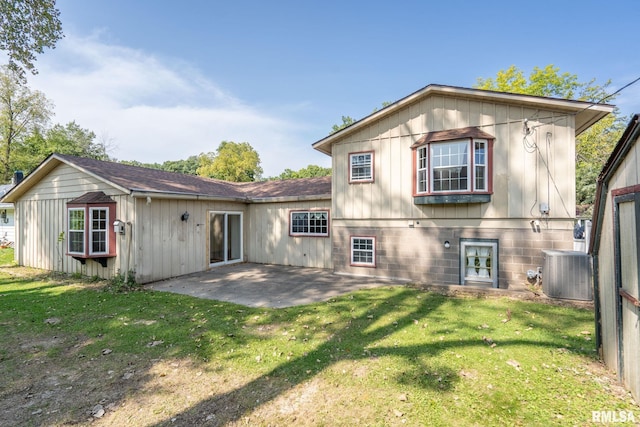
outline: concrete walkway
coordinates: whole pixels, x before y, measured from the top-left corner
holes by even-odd
[[[384,286],[405,284],[405,281],[338,275],[329,270],[275,265],[240,263],[216,268],[203,272],[191,274],[146,285],[146,289],[171,292],[235,303],[253,307],[267,307],[280,308],[325,301],[331,298],[357,290]]]

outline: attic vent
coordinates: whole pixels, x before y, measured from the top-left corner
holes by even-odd
[[[560,298],[576,300],[589,301],[593,299],[591,276],[590,256],[584,252],[572,251],[548,250],[543,250],[543,257],[544,259],[542,279],[543,291],[547,296],[554,298]]]

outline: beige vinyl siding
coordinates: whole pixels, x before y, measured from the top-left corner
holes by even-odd
[[[106,269],[93,260],[87,260],[83,266],[78,260],[66,255],[66,234],[67,202],[85,193],[79,192],[64,199],[47,199],[29,200],[21,199],[15,206],[21,212],[16,222],[16,259],[19,264],[49,270],[60,271],[68,273],[80,273],[87,276],[95,276],[103,278],[109,278],[118,273],[122,267],[121,262],[122,245],[120,236],[116,236],[116,245],[118,256],[108,260]],[[116,216],[121,215],[125,211],[130,211],[132,207],[128,196],[111,196],[116,202]],[[58,240],[61,235],[62,241]]]
[[[243,245],[245,253],[242,258],[246,260],[247,240],[247,222],[246,205],[241,203],[151,198],[150,204],[145,197],[136,199],[136,213],[139,220],[134,226],[135,251],[138,257],[135,261],[136,278],[141,284],[209,269],[209,212],[239,212],[243,214]],[[180,217],[185,211],[189,212],[189,219],[183,222]]]
[[[96,178],[86,174],[72,167],[65,164],[61,164],[48,174],[46,179],[40,182],[28,190],[21,198],[23,200],[41,200],[67,198],[73,198],[91,191],[104,191],[106,195],[122,194],[122,191]]]
[[[637,139],[632,147],[616,170],[609,183],[609,191],[603,211],[604,215],[601,228],[599,253],[598,258],[598,279],[600,296],[603,358],[606,364],[614,370],[619,370],[617,357],[618,345],[616,323],[616,315],[618,295],[615,283],[614,234],[612,197],[611,190],[624,188],[640,184],[640,145]]]
[[[249,205],[249,222],[245,248],[250,262],[320,268],[332,268],[331,251],[331,236],[289,236],[289,213],[293,210],[331,210],[331,200],[321,201],[296,202],[284,203],[258,203]],[[331,212],[329,212],[329,226],[331,230]]]
[[[116,244],[118,256],[109,259],[106,269],[93,260],[88,260],[84,265],[66,254],[67,202],[90,191],[102,191],[116,201],[117,216],[133,211],[133,206],[129,197],[117,189],[97,179],[87,175],[67,165],[60,165],[51,172],[46,179],[39,182],[23,195],[16,204],[16,259],[19,264],[33,267],[70,273],[80,273],[84,275],[110,278],[121,269],[120,242],[118,236]]]
[[[334,218],[458,218],[530,218],[539,216],[539,202],[547,202],[551,208],[551,218],[571,219],[575,213],[574,172],[575,144],[573,134],[573,117],[560,113],[527,109],[517,105],[504,105],[445,96],[432,96],[409,106],[335,143],[332,150],[334,198],[332,209]],[[493,195],[491,203],[475,204],[430,205],[416,206],[413,202],[413,160],[410,146],[428,131],[475,126],[495,136],[493,155]],[[375,183],[348,184],[348,153],[374,150]],[[528,138],[540,147],[540,155],[526,152],[523,142],[523,118],[529,118],[529,126],[536,126],[536,133]],[[551,144],[546,143],[546,133],[551,133]],[[550,180],[543,160],[549,164]]]

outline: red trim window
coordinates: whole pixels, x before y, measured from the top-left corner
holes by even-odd
[[[116,203],[103,194],[89,193],[86,195],[71,201],[67,205],[67,254],[76,258],[103,258],[116,256],[116,235],[112,225],[115,220]]]
[[[349,183],[367,183],[374,182],[374,151],[368,151],[366,152],[359,152],[349,153]]]
[[[419,139],[412,147],[414,159],[414,181],[413,188],[414,196],[458,194],[482,194],[487,195],[492,193],[493,149],[494,137],[478,128],[465,128],[431,132]]]
[[[328,237],[330,228],[329,225],[329,210],[308,210],[306,211],[290,211],[289,218],[289,235],[292,236]]]
[[[415,149],[416,180],[415,187],[415,194],[469,193],[491,193],[490,155],[492,146],[492,140],[468,138],[459,140],[433,143],[428,143]]]

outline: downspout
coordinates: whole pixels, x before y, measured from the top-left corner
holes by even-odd
[[[132,233],[132,223],[129,221],[126,223],[129,228],[129,232],[127,234],[127,255],[125,259],[125,276],[124,281],[125,285],[128,284],[131,251]]]

